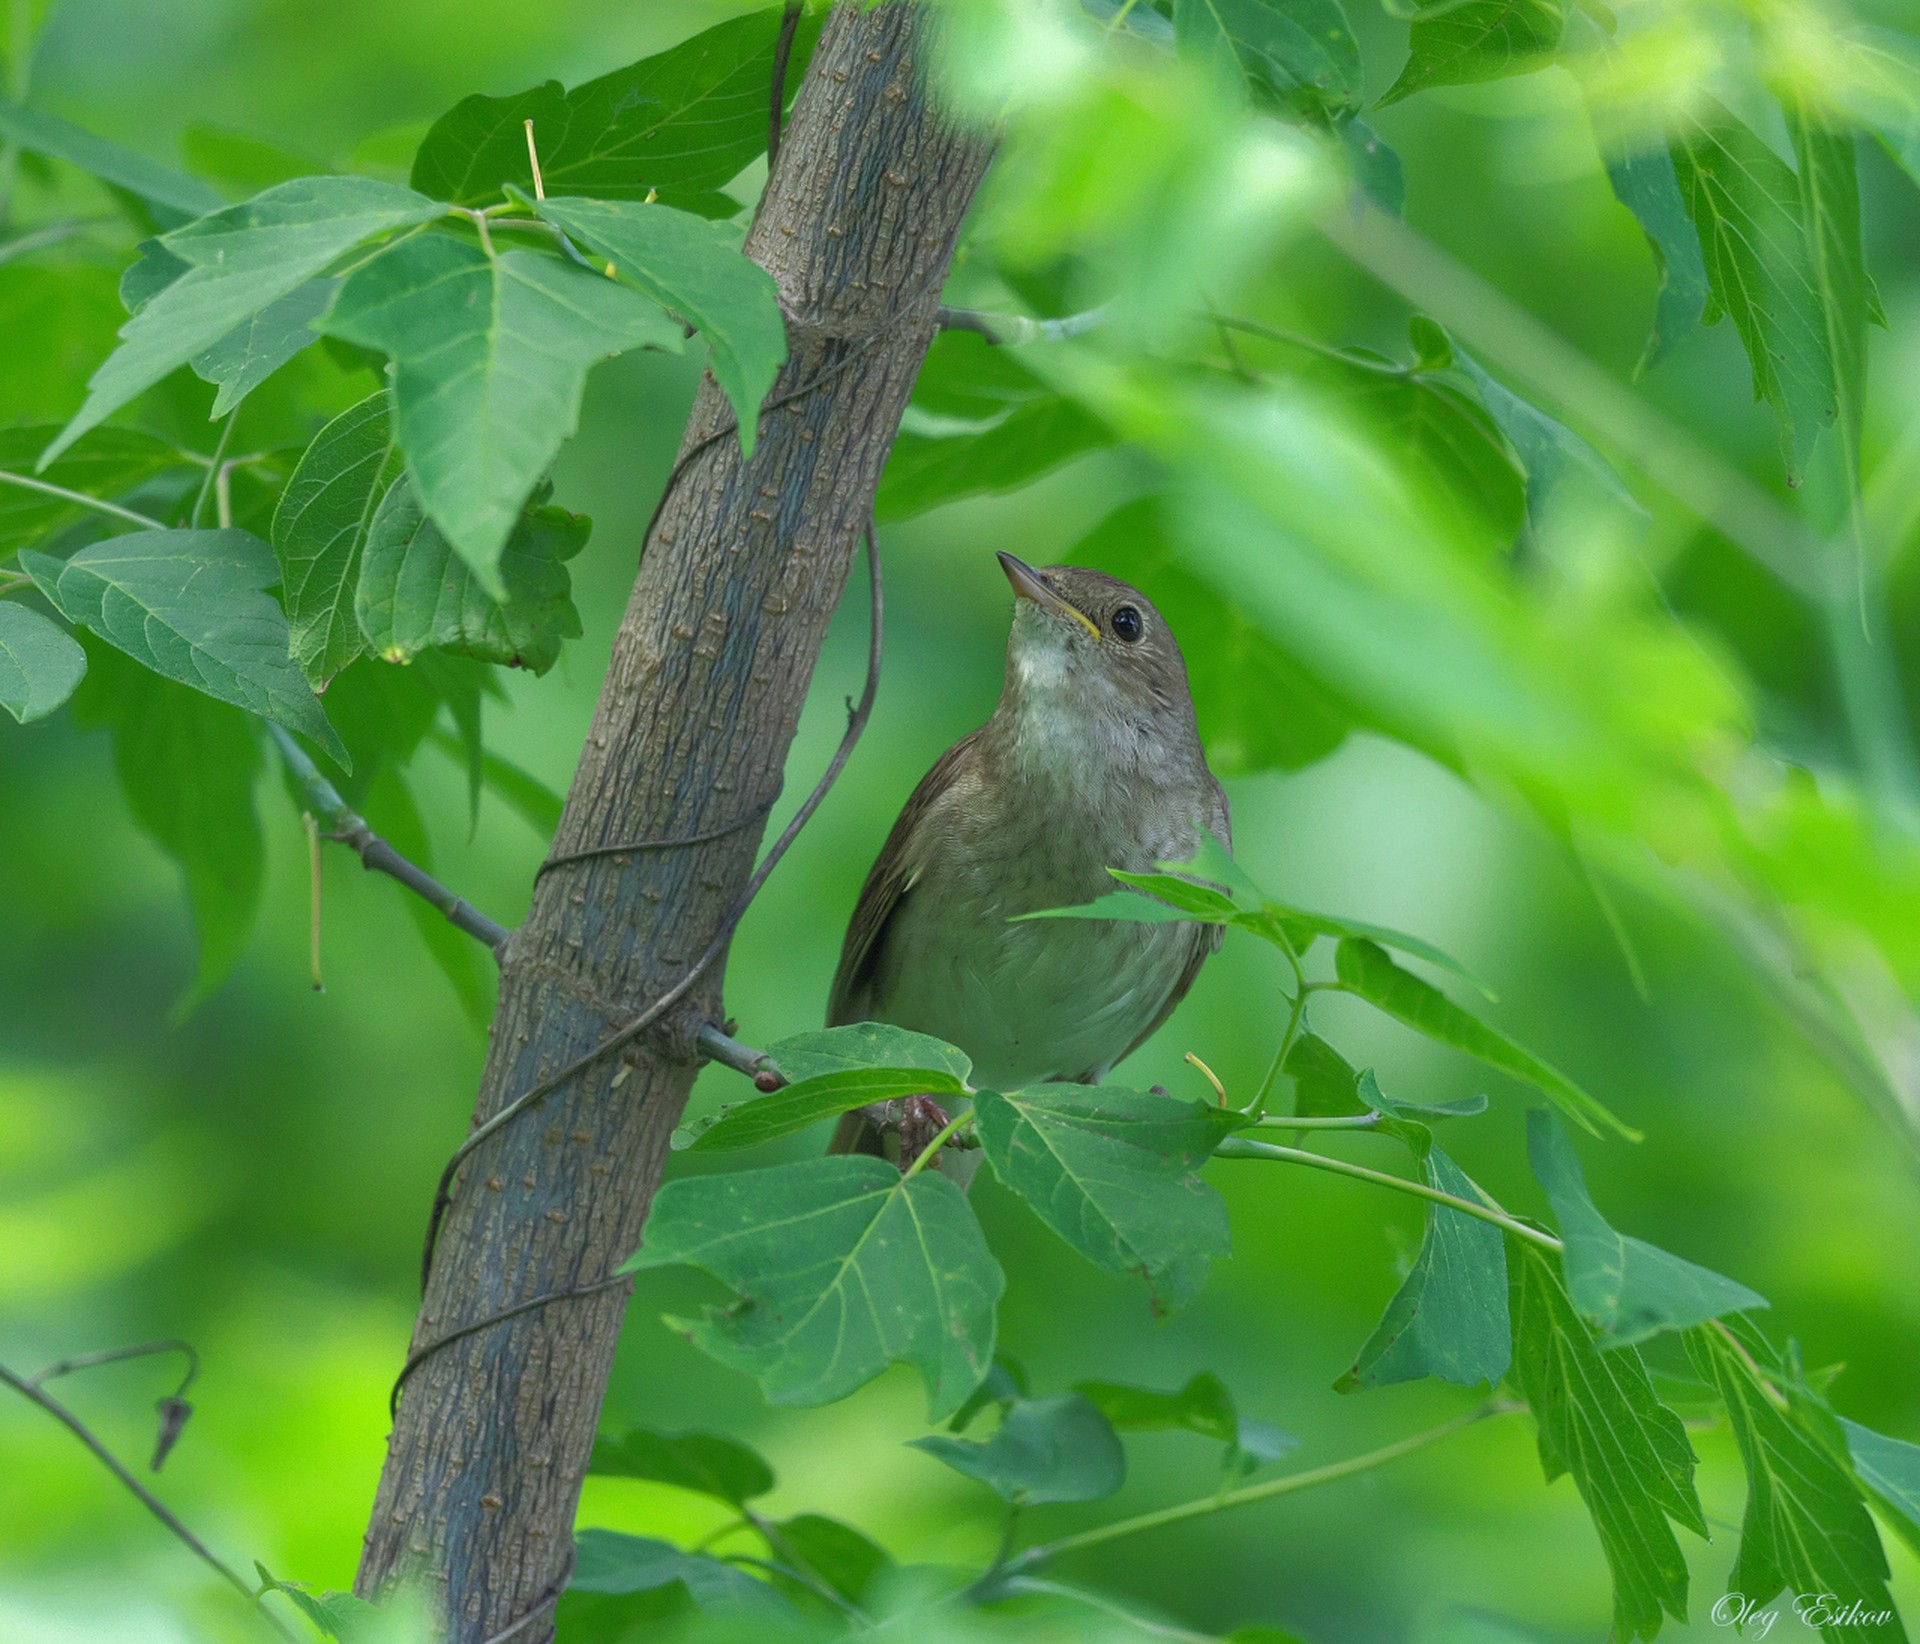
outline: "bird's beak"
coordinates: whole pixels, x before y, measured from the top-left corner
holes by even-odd
[[[1004,572],[1018,597],[1030,600],[1047,610],[1066,616],[1080,623],[1097,643],[1101,637],[1099,627],[1084,613],[1056,593],[1037,570],[1010,553],[1000,551],[997,556]]]

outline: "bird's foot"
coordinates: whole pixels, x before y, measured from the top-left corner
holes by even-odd
[[[950,1120],[944,1108],[929,1095],[922,1094],[902,1098],[889,1105],[897,1110],[895,1121],[899,1142],[899,1162],[904,1169],[916,1161]],[[937,1157],[929,1163],[938,1167]]]

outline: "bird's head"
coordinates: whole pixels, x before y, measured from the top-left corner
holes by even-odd
[[[1090,732],[1163,721],[1190,730],[1194,717],[1182,651],[1158,610],[1138,590],[1104,572],[1064,565],[1038,569],[1003,551],[997,557],[1017,597],[1009,644],[1007,689],[1024,715],[1039,715],[1081,725]]]

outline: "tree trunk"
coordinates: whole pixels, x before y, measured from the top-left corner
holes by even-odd
[[[927,25],[909,4],[839,6],[821,36],[745,249],[779,281],[791,349],[749,461],[731,435],[696,453],[655,520],[557,836],[558,856],[631,841],[715,834],[708,842],[561,863],[539,880],[528,919],[509,944],[475,1124],[600,1043],[683,976],[743,894],[829,618],[843,586],[910,388],[929,341],[956,233],[986,163],[987,145],[932,112],[918,83]],[[572,1523],[626,1303],[625,1286],[547,1303],[464,1337],[426,1360],[405,1384],[356,1585],[370,1597],[404,1574],[437,1586],[453,1641],[476,1644],[529,1617],[516,1640],[549,1636],[548,1604],[569,1571]],[[721,965],[657,1028],[594,1063],[482,1144],[460,1169],[414,1332],[415,1349],[538,1297],[600,1281],[634,1250],[696,1068],[693,1033],[721,1013]],[[710,377],[700,385],[682,452],[732,420]]]

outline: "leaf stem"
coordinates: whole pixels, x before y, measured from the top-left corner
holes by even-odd
[[[1362,1180],[1473,1215],[1541,1248],[1558,1253],[1563,1249],[1562,1241],[1550,1233],[1531,1227],[1494,1205],[1482,1204],[1391,1174],[1297,1148],[1235,1137],[1222,1142],[1215,1150],[1216,1158],[1267,1159],[1302,1165]]]
[[[1004,1572],[1013,1576],[1067,1553],[1079,1551],[1137,1533],[1208,1516],[1212,1513],[1296,1493],[1362,1473],[1422,1450],[1485,1419],[1525,1408],[1515,1402],[1493,1399],[1451,1420],[1365,1454],[1218,1495],[1213,1495],[1090,1529],[1031,1548],[1007,1562]]]
[[[903,1182],[918,1174],[932,1161],[946,1141],[971,1119],[971,1112],[964,1112],[950,1119],[934,1136],[915,1160],[902,1174]]]
[[[1329,1116],[1274,1115],[1260,1117],[1256,1122],[1260,1127],[1298,1131],[1322,1129],[1368,1130],[1378,1128],[1382,1116],[1376,1113]]]
[[[52,496],[121,518],[147,529],[164,531],[165,525],[158,520],[120,505],[29,476],[0,469],[0,483],[11,484]]]
[[[216,481],[233,433],[238,414],[237,406],[225,419],[210,462],[196,496],[189,519],[192,528],[197,529],[201,527],[207,503],[213,495]]]

